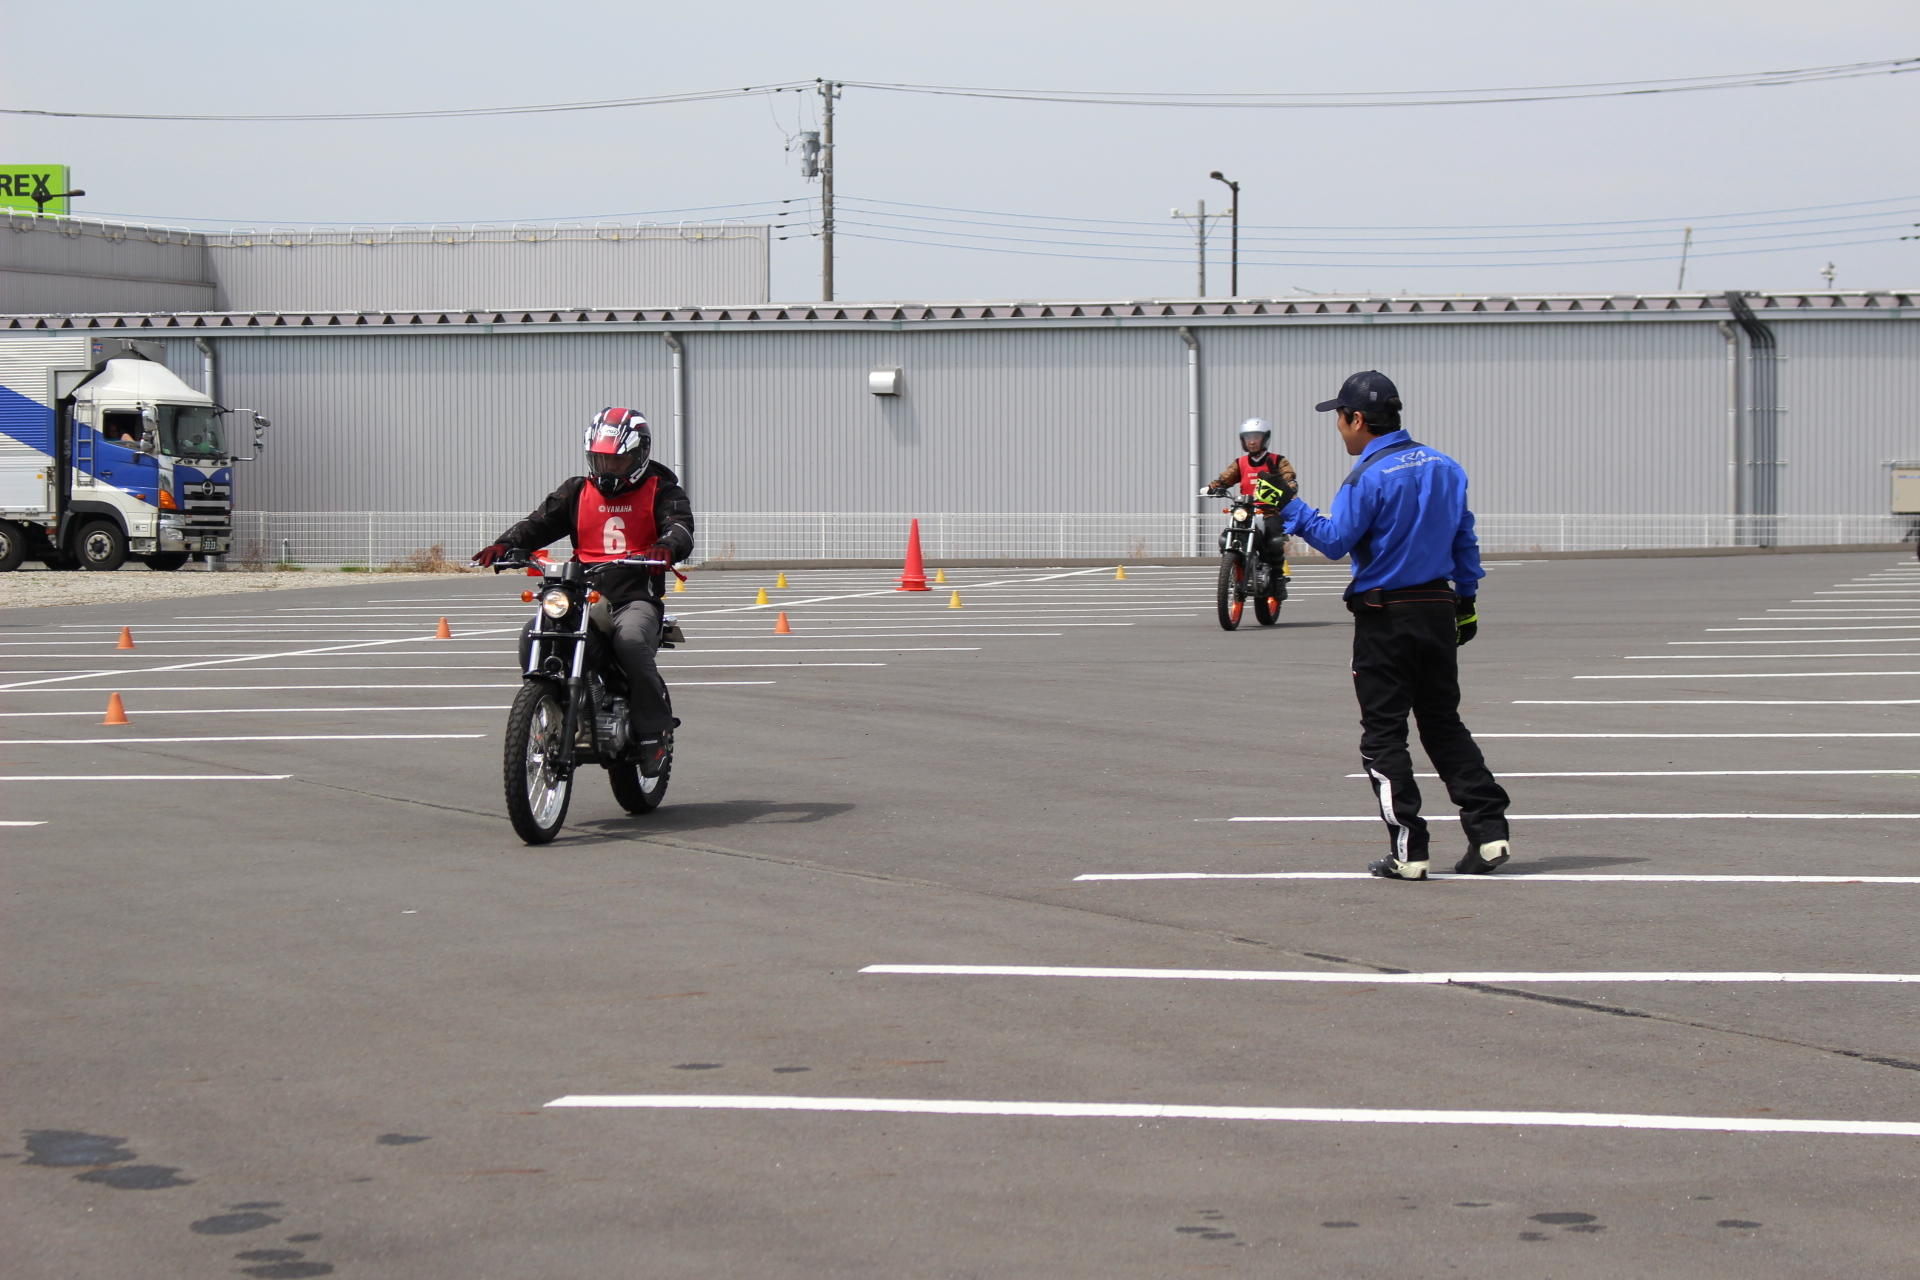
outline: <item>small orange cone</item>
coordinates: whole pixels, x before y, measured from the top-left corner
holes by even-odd
[[[111,726],[122,726],[130,724],[120,693],[115,692],[110,695],[105,717],[101,724]]]
[[[772,634],[781,635],[793,634],[786,613],[783,611],[778,613],[775,626]]]
[[[116,645],[117,650],[132,650],[136,647],[131,635],[130,627],[123,626],[119,639]]]
[[[445,640],[454,638],[447,618],[443,616],[439,620],[435,638]]]

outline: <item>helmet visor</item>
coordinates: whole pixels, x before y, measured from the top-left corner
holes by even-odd
[[[623,453],[588,453],[587,458],[588,473],[593,476],[626,476],[638,470],[645,462],[645,450],[634,450]]]

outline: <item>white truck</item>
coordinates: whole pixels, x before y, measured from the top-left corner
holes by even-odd
[[[0,334],[0,571],[12,570],[31,558],[57,569],[114,570],[131,557],[159,570],[177,570],[191,558],[224,555],[232,548],[233,464],[237,459],[225,438],[225,415],[250,413],[256,455],[269,422],[256,412],[224,409],[166,368],[159,345],[90,334]]]

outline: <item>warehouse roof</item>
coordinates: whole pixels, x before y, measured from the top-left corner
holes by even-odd
[[[1315,296],[1236,300],[994,301],[938,303],[803,303],[630,308],[580,307],[492,309],[56,314],[0,316],[0,330],[362,330],[371,328],[630,327],[665,329],[688,327],[910,327],[1017,323],[1024,327],[1366,321],[1378,318],[1445,320],[1704,318],[1729,314],[1725,293],[1571,294],[1363,297]],[[1917,318],[1920,289],[1745,294],[1753,311],[1782,318],[1865,316]]]

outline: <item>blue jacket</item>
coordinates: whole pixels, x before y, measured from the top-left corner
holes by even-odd
[[[1413,445],[1373,464],[1353,484],[1343,484],[1333,499],[1330,515],[1324,516],[1297,497],[1280,513],[1286,529],[1332,560],[1351,555],[1352,575],[1350,594],[1375,589],[1401,589],[1450,578],[1459,596],[1474,597],[1484,573],[1467,498],[1467,473],[1455,460],[1425,445]],[[1404,430],[1375,437],[1359,457],[1362,463],[1381,450],[1412,443]]]

